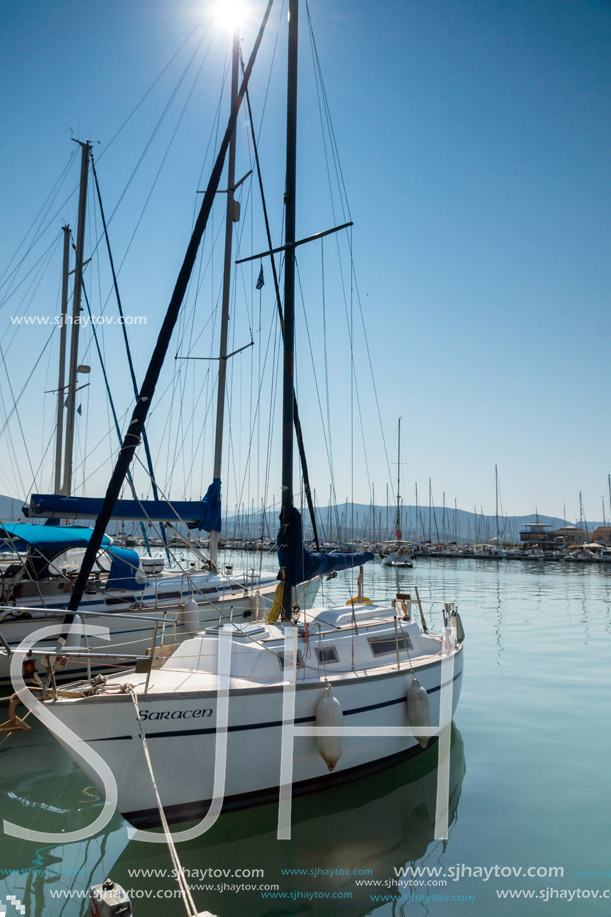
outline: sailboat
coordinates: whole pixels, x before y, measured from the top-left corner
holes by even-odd
[[[388,543],[384,554],[382,560],[383,565],[387,566],[402,567],[412,567],[413,549],[413,545],[402,540],[401,519],[400,473],[401,461],[401,417],[398,420],[398,437],[397,484],[395,530],[395,540]]]
[[[361,565],[374,557],[369,553],[333,556],[304,550],[300,515],[293,502],[294,327],[297,67],[299,2],[290,0],[285,218],[283,430],[282,447],[282,505],[278,543],[282,593],[266,619],[218,623],[157,655],[153,647],[148,662],[122,674],[83,682],[49,694],[44,701],[46,723],[95,783],[104,786],[109,768],[117,785],[117,806],[124,817],[138,827],[203,818],[190,837],[212,825],[221,811],[279,799],[279,836],[290,837],[290,799],[296,794],[334,785],[418,755],[438,738],[441,764],[448,774],[451,720],[459,699],[463,660],[463,632],[455,605],[441,602],[443,621],[439,633],[428,632],[421,609],[407,594],[398,594],[390,604],[364,600],[360,573],[358,594],[345,605],[305,610],[294,606],[292,588],[298,583],[335,568]],[[75,615],[98,543],[118,492],[154,388],[159,355],[156,351],[106,496],[107,507],[100,513],[69,603],[69,616]],[[217,161],[193,235],[203,231],[222,164]],[[167,337],[180,304],[173,296],[162,332]],[[260,31],[237,98],[242,98],[260,38]],[[18,696],[38,712],[23,682],[18,688]],[[228,130],[233,129],[238,106],[236,102]]]

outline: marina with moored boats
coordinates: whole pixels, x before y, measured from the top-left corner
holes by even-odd
[[[51,314],[50,284],[40,279],[58,257],[57,244],[41,257],[37,246],[60,213],[76,212],[76,237],[63,221],[58,330],[27,353],[31,369],[22,390],[15,359],[20,324],[0,353],[11,395],[0,392],[0,436],[5,444],[0,507],[0,913],[40,917],[178,917],[403,915],[411,905],[432,913],[503,915],[504,898],[523,897],[524,915],[537,917],[540,901],[577,897],[595,917],[609,837],[602,786],[611,750],[606,686],[611,648],[611,474],[594,515],[562,505],[562,515],[508,515],[502,508],[497,464],[488,486],[478,470],[498,448],[523,484],[513,505],[538,506],[526,480],[536,445],[516,449],[497,432],[513,413],[500,355],[487,337],[491,302],[477,322],[477,284],[454,315],[427,293],[443,263],[451,299],[465,281],[447,249],[417,287],[414,266],[432,246],[427,214],[438,182],[445,190],[437,205],[449,219],[455,205],[469,233],[477,230],[477,192],[467,184],[469,204],[445,201],[452,173],[446,164],[419,203],[412,159],[415,139],[394,126],[392,161],[355,124],[369,122],[368,104],[413,118],[418,107],[411,31],[396,42],[399,21],[415,27],[414,10],[375,13],[386,30],[383,57],[371,57],[373,33],[361,36],[358,66],[373,84],[356,113],[344,49],[368,5],[319,11],[327,25],[341,20],[341,41],[318,40],[311,0],[257,0],[247,12],[233,9],[227,37],[206,17],[186,38],[107,145],[72,136],[73,153],[28,244],[8,272],[7,302],[23,284],[25,315],[40,283]],[[139,125],[134,169],[121,189],[115,176],[130,160],[124,134],[167,72],[174,76],[148,134]],[[355,271],[365,192],[385,215],[384,230],[373,216],[363,286]],[[485,494],[473,513],[434,499],[432,475],[452,479],[452,492]],[[464,87],[465,108],[445,103],[440,150],[450,149],[472,93]],[[477,281],[498,275],[498,314],[521,318],[502,298],[505,239],[501,263],[482,256]],[[401,98],[380,92],[391,50],[406,61]],[[483,381],[494,382],[493,413],[467,419]],[[448,54],[424,82],[450,101]],[[24,422],[22,395],[33,380],[43,419]],[[141,212],[127,192],[143,163],[148,169]],[[136,340],[126,320],[137,304],[152,322]],[[340,118],[332,118],[322,60],[334,75]],[[492,362],[464,384],[474,365],[472,337]],[[354,174],[344,173],[339,138],[346,132]],[[353,212],[345,190],[357,177],[362,199]],[[538,505],[560,507],[557,480]],[[392,251],[403,272],[386,275],[381,266]],[[135,232],[149,223],[147,242],[135,258]],[[119,314],[116,329],[95,321],[112,308]],[[478,183],[488,180],[483,156],[474,158]],[[79,167],[79,180],[67,197],[62,182]],[[195,125],[183,130],[183,116],[195,103]],[[425,161],[434,158],[427,125]],[[114,92],[112,121],[123,109]]]

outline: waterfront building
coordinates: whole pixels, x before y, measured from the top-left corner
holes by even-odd
[[[591,539],[595,542],[599,542],[606,545],[611,545],[611,526],[598,526],[594,531]]]
[[[553,533],[556,543],[563,546],[574,545],[580,545],[585,544],[592,540],[593,536],[586,530],[573,526],[565,526],[558,529]]]
[[[532,548],[536,546],[540,548],[554,549],[556,546],[555,534],[550,524],[537,522],[524,524],[521,528],[519,534],[521,544],[525,548]]]

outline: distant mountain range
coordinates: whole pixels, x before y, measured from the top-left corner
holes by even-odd
[[[404,506],[401,511],[401,532],[404,540],[420,542],[452,542],[485,543],[497,537],[497,517],[452,508]],[[386,506],[344,503],[316,509],[316,520],[320,541],[349,542],[358,539],[380,541],[395,539],[395,508]],[[519,530],[523,525],[537,522],[551,525],[554,529],[573,524],[559,517],[532,514],[517,516],[498,516],[498,537],[501,542],[519,542]],[[224,525],[224,538],[259,538],[264,524],[261,511],[253,513],[228,513]],[[275,538],[278,515],[278,510],[266,512],[264,538]],[[304,538],[309,539],[313,536],[307,508],[302,511],[304,526]],[[588,521],[587,527],[590,532],[602,523]]]
[[[418,542],[454,542],[484,543],[496,538],[497,517],[452,508],[403,506],[401,513],[401,528],[403,539]],[[349,542],[357,539],[383,541],[395,538],[395,508],[379,505],[374,507],[357,503],[346,503],[315,509],[320,541]],[[262,512],[227,513],[223,520],[223,538],[260,538],[263,531],[263,537],[272,540],[276,537],[279,511],[275,508],[266,512],[264,520]],[[573,524],[558,517],[531,514],[520,516],[498,516],[498,538],[504,542],[519,542],[519,529],[526,524],[538,522],[548,524],[556,528]],[[0,494],[0,521],[23,521],[22,502]],[[303,513],[305,539],[310,539],[314,535],[306,508]],[[139,535],[139,527],[134,523],[125,523],[125,531]],[[593,531],[602,522],[588,521],[588,530]],[[119,531],[120,523],[116,522],[111,528],[111,533]],[[87,525],[87,521],[81,520],[78,524]]]

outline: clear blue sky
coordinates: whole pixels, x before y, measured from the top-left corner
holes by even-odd
[[[352,217],[354,260],[390,461],[395,462],[397,416],[403,417],[404,502],[414,503],[414,481],[426,501],[430,476],[436,502],[494,511],[494,464],[498,464],[504,512],[577,516],[580,490],[587,518],[600,518],[611,465],[609,410],[610,289],[611,5],[601,0],[311,0],[310,9]],[[110,225],[116,259],[121,262],[184,104],[186,110],[120,274],[126,312],[147,315],[147,327],[130,331],[140,380],[186,245],[197,196],[212,161],[207,148],[219,99],[226,40],[208,20],[209,4],[176,0],[9,2],[4,6],[1,45],[3,141],[0,153],[0,273],[5,269],[71,155],[71,135],[92,139],[107,212],[112,213],[143,151],[148,150]],[[364,435],[355,420],[355,460],[352,472],[348,346],[343,299],[329,292],[326,302],[330,391],[342,400],[331,413],[337,498],[369,502],[373,482],[377,502],[383,502],[389,476],[362,338],[355,330],[355,352]],[[36,268],[10,296],[10,282],[0,290],[0,336],[7,368],[0,366],[3,417],[12,406],[7,374],[17,395],[50,330],[11,327],[9,315],[57,313],[61,219],[76,224],[74,191],[79,169],[74,155],[68,177],[43,223],[47,231],[16,279],[57,239],[39,281]],[[195,495],[208,480],[212,383],[193,396],[194,363],[157,406],[151,429],[163,480],[176,496]],[[254,353],[234,361],[230,460],[224,483],[228,503],[261,498],[267,430],[254,433],[247,482],[238,468],[247,452],[252,404],[244,406],[268,333],[258,333],[251,272],[241,276],[232,335],[238,347],[247,342],[254,326]],[[42,457],[52,432],[54,401],[56,347],[53,338],[18,406],[23,434],[14,415],[1,440],[21,471],[4,462],[0,491],[23,496],[32,479],[22,440],[26,440],[40,490],[51,484],[51,452]],[[299,236],[325,229],[342,216],[330,210],[303,7]],[[260,145],[271,195],[282,186],[284,20],[277,7],[252,88],[256,122],[260,116],[278,29],[280,34]],[[328,498],[329,478],[303,323],[300,317],[299,387],[314,483],[321,504]],[[324,386],[319,247],[299,255],[320,383]],[[79,456],[110,429],[96,357],[90,352],[92,390],[83,393]],[[103,334],[119,414],[130,408],[129,382],[116,328]],[[191,353],[213,353],[216,346],[209,319],[218,290],[218,273],[204,280],[194,326],[204,334]],[[107,437],[85,466],[89,495],[103,490],[115,441]],[[255,213],[241,222],[241,255],[266,247]],[[175,103],[147,149],[146,145],[201,35],[203,46],[175,96]],[[110,288],[103,268],[91,267],[92,309],[98,314]],[[193,28],[193,36],[108,149],[108,144]],[[254,20],[244,28],[244,52],[249,53],[263,3],[249,0]],[[266,267],[262,326],[270,327],[273,307],[271,274]],[[280,235],[282,210],[278,192],[271,206],[276,240]],[[160,391],[171,385],[176,341]],[[186,105],[197,67],[210,43],[200,76]],[[335,280],[331,246],[325,246],[328,276]],[[274,464],[268,495],[280,493]],[[214,215],[214,234],[223,226],[221,205]],[[212,364],[197,364],[199,384]],[[192,453],[203,466],[189,476]]]

